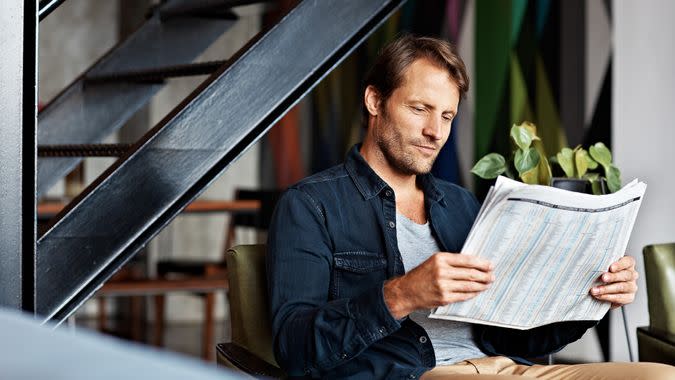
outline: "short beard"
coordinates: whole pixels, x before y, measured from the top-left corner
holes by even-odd
[[[404,153],[398,155],[393,152],[391,146],[387,144],[388,143],[383,140],[378,141],[378,145],[388,163],[393,167],[399,172],[405,175],[421,175],[426,174],[431,170],[421,171],[416,168],[416,167],[414,158]]]
[[[414,156],[409,155],[405,150],[398,151],[404,144],[399,133],[387,136],[379,133],[375,135],[375,142],[385,159],[391,166],[404,175],[424,175],[429,173],[432,169],[435,158],[427,168],[418,168],[416,164]],[[379,111],[382,117],[383,128],[390,128],[392,124],[385,110],[383,109]]]

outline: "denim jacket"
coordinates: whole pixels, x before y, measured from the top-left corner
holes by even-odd
[[[436,365],[433,347],[424,329],[409,319],[397,320],[390,314],[383,297],[384,280],[405,274],[396,238],[396,209],[394,192],[370,167],[360,154],[358,145],[352,148],[343,164],[314,175],[289,188],[277,205],[268,236],[267,271],[275,355],[279,364],[290,377],[387,379],[394,378],[416,379]],[[441,249],[448,252],[460,252],[479,209],[479,204],[471,193],[457,186],[434,178],[430,174],[417,177],[425,196],[425,206],[432,230]],[[580,338],[592,322],[564,322],[524,331],[474,325],[474,335],[478,347],[488,355],[506,355],[522,362],[520,358],[539,356],[559,350],[566,344]]]

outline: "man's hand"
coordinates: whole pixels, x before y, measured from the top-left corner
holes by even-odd
[[[599,300],[610,302],[612,303],[612,309],[631,303],[634,300],[637,289],[637,285],[638,273],[635,269],[635,260],[629,256],[625,256],[611,265],[608,272],[603,273],[600,278],[604,285],[593,287],[590,291],[593,297]]]
[[[474,297],[487,288],[494,279],[492,264],[486,260],[474,256],[443,252],[438,252],[418,266],[404,275],[385,282],[384,289],[384,300],[395,319],[401,319],[417,309],[428,309],[470,299]]]

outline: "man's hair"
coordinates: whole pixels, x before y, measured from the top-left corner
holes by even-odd
[[[377,91],[380,97],[382,107],[387,102],[393,91],[402,85],[406,69],[416,60],[422,58],[427,59],[441,68],[445,69],[458,87],[460,95],[463,99],[469,88],[469,80],[464,63],[452,45],[446,41],[430,37],[421,37],[410,35],[404,35],[391,42],[382,49],[376,59],[375,63],[367,74],[364,84],[364,89],[372,85]],[[362,122],[364,127],[368,126],[369,113],[364,104]]]

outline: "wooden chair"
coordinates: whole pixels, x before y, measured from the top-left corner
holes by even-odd
[[[161,276],[157,278],[146,278],[144,271],[138,271],[138,268],[125,267],[103,286],[98,293],[99,313],[98,328],[102,331],[107,331],[105,304],[106,298],[112,296],[128,296],[130,300],[129,310],[130,318],[130,330],[127,338],[137,341],[145,341],[145,335],[142,330],[143,321],[142,308],[144,296],[152,295],[155,305],[154,324],[152,343],[157,346],[163,346],[165,298],[167,293],[186,292],[200,295],[204,300],[204,317],[202,339],[202,357],[208,361],[213,356],[214,338],[214,308],[217,294],[228,289],[227,280],[227,272],[223,260],[213,262],[187,262],[177,265],[183,269],[181,274],[173,276]],[[184,212],[189,213],[218,213],[229,212],[235,215],[254,214],[260,210],[260,202],[255,200],[240,201],[196,201],[189,205]],[[51,205],[50,208],[57,208],[57,205]]]
[[[96,294],[100,297],[123,296],[130,296],[132,301],[131,307],[133,315],[135,308],[141,308],[134,300],[142,300],[143,296],[153,295],[160,298],[163,302],[165,294],[179,292],[197,292],[205,295],[209,302],[205,302],[206,308],[204,315],[204,325],[202,343],[202,354],[204,359],[210,360],[212,353],[214,330],[213,310],[208,308],[213,306],[216,293],[226,291],[228,287],[228,280],[226,274],[215,276],[189,277],[169,279],[130,278],[107,282]],[[153,343],[159,346],[163,344],[162,338],[164,332],[163,319],[163,304],[161,309],[156,309],[156,320],[153,335]],[[136,340],[143,340],[140,327],[141,321],[139,316],[132,318],[131,339]]]
[[[242,227],[254,228],[258,232],[263,232],[267,230],[277,201],[282,193],[278,190],[252,190],[240,189],[235,191],[235,201],[260,201],[260,208],[255,212],[233,212],[225,233],[226,238],[225,245],[225,250],[234,244],[237,228]],[[181,278],[218,278],[227,279],[228,274],[224,251],[223,259],[214,261],[202,260],[170,260],[160,261],[157,266],[158,279]],[[204,314],[205,322],[203,345],[202,349],[205,357],[210,357],[214,346],[213,342],[215,299],[215,294],[212,292],[194,293],[204,299]],[[164,322],[165,294],[156,294],[154,298],[155,307],[156,345],[160,346],[164,343],[160,340],[163,335]]]

